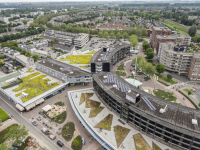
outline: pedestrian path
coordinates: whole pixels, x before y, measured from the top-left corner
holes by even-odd
[[[7,128],[8,127],[14,124],[16,124],[16,121],[12,119],[9,119],[4,122],[3,123],[3,124],[0,128],[0,132]]]

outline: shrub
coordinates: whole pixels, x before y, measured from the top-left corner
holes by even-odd
[[[186,97],[194,106],[197,110],[199,110],[198,106],[186,95],[182,92],[181,91],[177,91]]]
[[[169,85],[159,80],[157,81],[166,86],[170,86]]]
[[[71,145],[71,148],[74,150],[81,150],[82,148],[82,138],[79,134],[79,136],[77,136],[74,140]]]
[[[65,124],[62,129],[62,136],[66,141],[70,141],[72,139],[74,132],[75,126],[73,122],[69,122]]]

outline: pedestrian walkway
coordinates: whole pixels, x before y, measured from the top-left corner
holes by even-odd
[[[3,124],[0,128],[0,132],[7,128],[8,127],[14,124],[16,124],[16,121],[13,119],[9,119],[4,122],[3,123]]]

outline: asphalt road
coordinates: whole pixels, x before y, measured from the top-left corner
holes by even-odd
[[[2,107],[7,113],[11,115],[16,122],[21,125],[24,125],[28,131],[32,133],[31,134],[35,137],[37,137],[37,141],[39,141],[39,144],[44,145],[45,145],[45,147],[49,150],[62,150],[61,148],[57,146],[57,144],[53,142],[41,132],[41,131],[31,124],[29,120],[28,120],[24,117],[15,109],[9,104],[5,101],[3,97],[4,97],[1,93],[0,96],[0,107]],[[69,148],[68,148],[69,150],[71,149]],[[66,150],[66,145],[65,148]]]

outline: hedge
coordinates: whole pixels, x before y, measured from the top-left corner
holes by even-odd
[[[199,110],[198,106],[186,95],[182,92],[181,91],[177,91],[186,97],[195,107],[198,111]]]
[[[159,80],[157,80],[157,81],[166,86],[170,86],[169,85]]]

